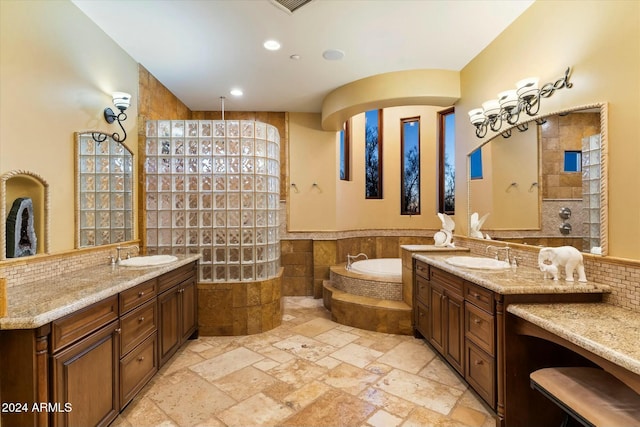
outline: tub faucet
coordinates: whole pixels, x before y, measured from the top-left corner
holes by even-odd
[[[492,245],[488,245],[486,248],[485,252],[488,253],[490,249],[496,250],[495,251],[495,259],[498,259],[498,254],[500,250],[505,250],[505,261],[510,264],[510,247],[508,246],[501,247]]]
[[[356,255],[352,255],[348,254],[347,257],[347,261],[346,270],[350,270],[351,269],[351,265],[354,259],[356,259],[362,256],[364,256],[365,259],[369,259],[367,255],[363,253],[360,253]]]
[[[126,249],[135,248],[138,253],[140,252],[139,246],[135,245],[131,245],[127,246],[120,246],[116,247],[116,263],[118,264],[122,261],[121,254],[121,250]],[[126,257],[127,259],[130,258],[130,254],[131,253],[127,252]]]

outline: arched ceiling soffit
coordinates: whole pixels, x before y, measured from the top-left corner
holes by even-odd
[[[322,129],[329,131],[339,131],[346,120],[355,115],[373,109],[412,105],[426,105],[447,107],[456,103],[460,98],[460,75],[459,71],[423,69],[419,70],[400,71],[381,74],[361,79],[342,86],[329,93],[323,101],[322,112]]]

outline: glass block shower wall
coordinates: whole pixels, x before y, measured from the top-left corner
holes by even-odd
[[[601,134],[596,134],[582,139],[582,174],[583,196],[583,206],[587,211],[587,221],[584,225],[583,250],[588,251],[600,247],[600,217],[601,205],[600,201],[601,185]]]
[[[146,123],[146,157],[144,166],[146,193],[146,242],[149,253],[201,253],[199,280],[203,282],[251,281],[274,277],[279,269],[280,259],[278,212],[280,184],[279,133],[275,127],[261,122],[235,120],[219,121],[201,120],[185,121],[153,120]]]

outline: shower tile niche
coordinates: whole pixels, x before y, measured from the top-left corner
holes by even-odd
[[[261,122],[237,120],[218,121],[204,120],[152,120],[146,122],[145,173],[146,242],[149,253],[200,253],[202,257],[200,264],[199,281],[204,282],[225,282],[262,280],[276,275],[280,265],[280,254],[278,217],[280,182],[280,135],[275,127]]]

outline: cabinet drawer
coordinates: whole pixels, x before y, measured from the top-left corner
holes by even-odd
[[[495,360],[467,339],[466,344],[466,370],[465,379],[484,400],[493,408],[495,408],[495,391],[496,387],[495,368]]]
[[[476,344],[491,356],[495,356],[495,317],[467,302],[465,304],[465,336]]]
[[[428,337],[429,317],[428,307],[420,302],[418,302],[415,308],[415,329],[424,337]]]
[[[156,334],[153,334],[137,347],[128,355],[120,360],[120,389],[121,407],[124,407],[135,395],[153,376],[158,371],[157,346]]]
[[[196,263],[194,262],[176,269],[163,275],[158,278],[158,293],[161,293],[175,285],[180,283],[188,279],[196,274]]]
[[[154,299],[135,309],[121,317],[121,344],[120,355],[123,356],[133,349],[137,345],[141,342],[151,333],[155,332],[157,327],[156,301]]]
[[[418,276],[416,278],[415,291],[415,295],[418,301],[422,302],[424,305],[428,305],[429,298],[428,293],[429,282],[423,278]]]
[[[415,274],[424,278],[429,281],[429,264],[420,261],[416,261],[415,264]]]
[[[120,314],[122,315],[148,301],[152,299],[156,296],[156,283],[157,279],[152,279],[120,293]]]
[[[442,286],[449,292],[457,296],[462,297],[463,295],[463,287],[465,281],[461,278],[444,271],[434,268],[430,268],[430,281],[439,283]]]
[[[118,303],[117,294],[104,300],[66,316],[52,322],[52,351],[53,353],[101,328],[114,320],[118,319]]]
[[[494,303],[493,292],[484,288],[468,282],[465,282],[465,299],[480,308],[491,314],[495,313],[494,312]]]

